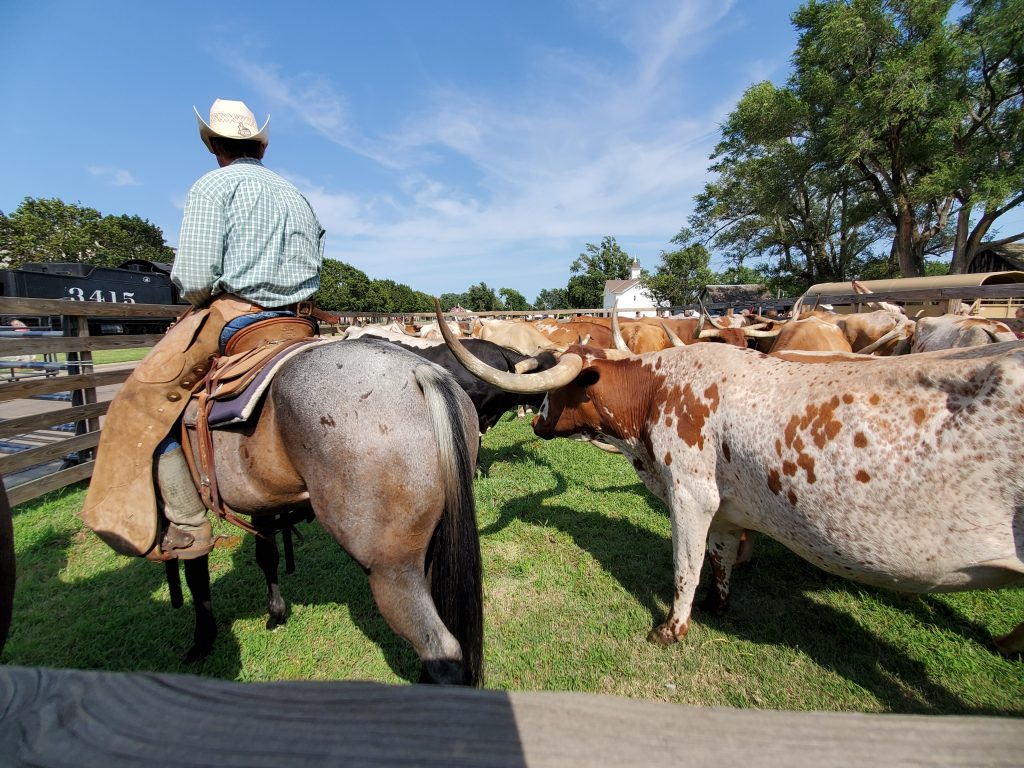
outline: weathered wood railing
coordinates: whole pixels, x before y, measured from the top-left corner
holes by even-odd
[[[109,400],[99,400],[98,388],[122,383],[130,373],[130,365],[98,370],[93,364],[92,353],[100,350],[123,349],[152,346],[160,338],[159,334],[88,336],[88,318],[173,318],[181,313],[182,306],[167,305],[120,304],[13,298],[0,298],[0,317],[61,317],[64,330],[59,336],[47,331],[28,330],[4,334],[0,339],[0,359],[30,355],[44,357],[44,363],[36,365],[29,361],[12,360],[3,366],[7,381],[0,383],[0,441],[21,441],[12,445],[19,451],[0,457],[0,476],[8,478],[29,468],[74,455],[75,459],[58,470],[8,488],[9,503],[16,505],[91,476],[93,467],[92,452],[98,443],[101,418],[109,407]],[[24,437],[70,423],[74,424],[75,435],[33,447]],[[26,407],[27,401],[61,394],[69,405],[60,402],[37,407]],[[64,361],[56,362],[57,356],[64,356]]]

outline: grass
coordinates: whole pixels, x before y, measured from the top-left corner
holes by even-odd
[[[135,362],[143,359],[152,347],[143,347],[141,348],[98,350],[92,353],[94,364],[107,364],[112,363]]]
[[[482,476],[475,484],[485,575],[486,685],[496,689],[585,691],[690,704],[796,710],[1024,715],[1024,662],[1004,660],[991,650],[991,639],[1024,619],[1024,589],[906,597],[861,587],[823,573],[765,537],[758,538],[754,560],[734,574],[732,609],[720,619],[697,611],[689,637],[675,647],[659,648],[644,641],[647,630],[664,619],[671,596],[671,549],[668,519],[661,504],[648,494],[625,459],[570,440],[537,440],[526,422],[507,417],[483,438]],[[147,561],[116,556],[77,520],[85,490],[79,486],[18,507],[14,517],[19,576],[13,625],[2,659],[7,664],[96,669],[186,672],[241,681],[285,679],[366,679],[399,684],[418,678],[418,658],[379,617],[362,572],[317,525],[304,525],[305,543],[296,550],[297,572],[281,578],[290,609],[289,623],[273,632],[265,631],[265,589],[253,559],[252,537],[236,536],[211,556],[214,604],[220,630],[215,652],[206,661],[188,667],[179,659],[191,640],[192,609],[171,610],[162,568]],[[217,523],[220,532],[236,534],[236,529]]]

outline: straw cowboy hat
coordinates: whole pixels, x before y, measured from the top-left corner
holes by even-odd
[[[193,107],[198,122],[200,135],[210,152],[215,153],[210,141],[210,137],[219,137],[228,139],[260,141],[265,147],[268,143],[269,114],[262,128],[258,129],[254,115],[242,101],[216,99],[211,107],[209,124],[203,120],[197,109]]]

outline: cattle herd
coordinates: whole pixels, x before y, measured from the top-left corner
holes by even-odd
[[[666,504],[671,518],[674,570],[673,601],[669,616],[647,638],[668,645],[686,636],[702,564],[707,556],[714,582],[704,607],[719,612],[728,607],[730,574],[751,531],[767,534],[823,570],[866,584],[914,593],[1005,587],[1024,584],[1024,449],[1020,437],[1024,414],[1024,345],[1007,324],[965,312],[913,320],[896,306],[866,298],[871,311],[845,315],[797,304],[789,318],[736,315],[723,317],[649,318],[629,322],[593,317],[566,320],[472,320],[469,329],[445,320],[438,305],[437,323],[414,330],[405,326],[349,328],[346,337],[373,336],[408,349],[450,371],[474,402],[482,433],[513,407],[529,406],[538,411],[532,426],[540,437],[584,437],[609,442],[626,455],[647,487]],[[1009,656],[1024,653],[1024,623],[995,643]]]

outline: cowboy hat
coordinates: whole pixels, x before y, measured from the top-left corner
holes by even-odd
[[[210,152],[215,153],[210,141],[211,136],[229,139],[258,141],[266,147],[268,143],[269,114],[262,128],[257,130],[257,123],[251,110],[241,101],[216,99],[211,107],[209,125],[200,115],[197,109],[193,107],[199,126],[200,136]]]

